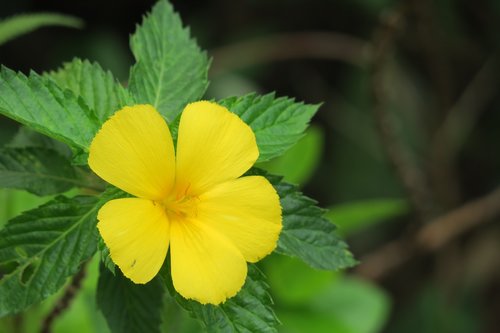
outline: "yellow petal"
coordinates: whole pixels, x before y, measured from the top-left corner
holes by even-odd
[[[196,220],[173,220],[171,224],[171,270],[174,288],[185,298],[196,300],[203,304],[220,304],[237,293],[244,284],[247,272],[247,266],[244,258],[234,245],[222,236]]]
[[[91,143],[88,164],[94,172],[107,182],[135,196],[155,200],[161,200],[171,190],[175,177],[175,160],[173,144],[170,132],[166,123],[159,113],[150,105],[137,105],[130,107],[126,107],[117,112],[108,120],[104,124]]]
[[[239,177],[253,165],[259,156],[255,136],[250,127],[243,122],[240,118],[223,107],[217,104],[205,101],[188,104],[182,114],[179,128],[177,146],[177,193],[185,193],[196,196],[215,184]]]
[[[106,245],[110,251],[111,258],[120,268],[124,275],[136,283],[147,283],[158,273],[165,259],[168,250],[169,242],[170,224],[162,207],[150,200],[134,198],[127,198],[109,201],[100,210],[98,214],[98,229]]]
[[[200,196],[197,208],[198,219],[229,239],[242,253],[247,262],[255,262],[272,252],[276,246],[282,226],[281,208],[279,198],[276,191],[266,178],[258,176],[249,176],[225,182],[214,187]]]

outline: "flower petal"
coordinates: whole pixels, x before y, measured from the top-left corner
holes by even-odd
[[[243,286],[247,272],[247,265],[243,257],[236,247],[224,237],[195,220],[173,220],[171,224],[171,269],[174,288],[185,298],[196,300],[203,304],[211,303],[216,305],[235,295]]]
[[[196,196],[215,184],[239,177],[253,165],[259,156],[255,136],[250,127],[243,122],[239,117],[218,104],[205,101],[188,104],[182,114],[179,128],[177,146],[177,163],[176,167],[177,177],[177,193],[185,193]]]
[[[259,176],[249,176],[225,182],[214,187],[200,196],[197,208],[197,218],[230,240],[240,250],[247,262],[255,262],[272,252],[276,246],[282,226],[282,222],[280,201],[276,191],[266,178]]]
[[[138,197],[156,200],[162,199],[172,188],[175,177],[175,160],[173,144],[170,132],[166,123],[159,113],[150,105],[137,105],[130,107],[126,107],[117,112],[108,120],[104,124],[91,143],[88,164],[94,172],[106,181],[125,191]]]
[[[101,235],[110,252],[111,258],[120,268],[124,275],[136,283],[147,283],[158,273],[165,259],[168,250],[169,242],[170,224],[162,207],[150,200],[134,198],[126,198],[109,201],[101,208],[98,214],[98,228]]]

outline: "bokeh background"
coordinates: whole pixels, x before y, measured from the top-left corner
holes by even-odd
[[[500,4],[497,0],[303,0],[177,1],[172,2],[200,44],[213,58],[208,98],[220,98],[254,91],[294,97],[308,103],[323,103],[308,132],[284,157],[261,166],[301,186],[306,195],[317,199],[348,242],[360,265],[350,271],[336,273],[316,271],[294,260],[272,255],[260,264],[268,276],[278,315],[283,323],[281,333],[400,333],[425,332],[448,333],[497,332],[500,325],[500,190],[500,94],[499,88]],[[75,57],[97,61],[125,84],[133,60],[128,47],[128,38],[154,1],[96,1],[19,0],[0,3],[0,18],[27,12],[53,11],[77,16],[86,23],[82,30],[48,26],[0,46],[0,63],[14,70],[42,72],[52,70]],[[95,307],[96,259],[89,266],[84,286],[70,309],[55,322],[54,332],[107,333],[105,322]],[[58,295],[24,314],[0,320],[0,333],[36,332]],[[17,191],[0,190],[0,225],[19,212],[48,200]],[[167,332],[200,332],[198,325],[170,303],[164,326]],[[0,145],[9,141],[18,129],[16,123],[2,117],[0,121]]]

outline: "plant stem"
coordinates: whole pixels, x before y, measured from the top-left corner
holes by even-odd
[[[416,255],[421,253],[437,251],[449,242],[473,228],[483,223],[491,220],[500,215],[500,186],[490,193],[478,199],[472,201],[433,220],[424,226],[410,239],[399,239],[384,245],[379,249],[361,259],[362,264],[354,270],[359,274],[373,280],[379,280],[383,278],[394,269],[403,264]]]
[[[403,145],[401,137],[394,126],[392,117],[387,110],[387,93],[385,89],[384,69],[392,50],[397,36],[403,23],[407,8],[402,6],[384,16],[381,20],[381,25],[373,40],[373,56],[371,68],[371,83],[373,102],[373,110],[380,138],[382,142],[389,160],[397,175],[400,179],[410,201],[421,221],[429,220],[433,215],[433,205],[432,196],[428,189],[428,180],[425,174],[422,170],[415,162],[408,152],[408,148]]]
[[[288,33],[265,36],[221,47],[212,51],[211,54],[214,60],[211,69],[210,76],[212,77],[236,70],[255,65],[260,65],[279,60],[300,59],[308,58],[333,60],[342,61],[357,66],[362,66],[366,65],[370,56],[370,51],[369,44],[363,40],[345,34],[330,32],[303,32],[301,33]]]
[[[56,304],[52,310],[45,318],[42,324],[41,333],[51,333],[51,327],[53,323],[57,318],[59,316],[67,310],[79,290],[86,275],[86,266],[84,263],[81,268],[77,274],[73,278],[71,284],[67,287],[65,292]]]

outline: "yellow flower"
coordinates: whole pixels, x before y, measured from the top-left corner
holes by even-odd
[[[120,268],[124,275],[136,283],[147,283],[159,272],[170,246],[171,272],[174,287],[182,296],[204,303],[218,304],[235,295],[243,286],[247,273],[247,262],[255,262],[272,252],[276,246],[282,224],[279,198],[274,188],[264,177],[256,176],[241,177],[255,162],[259,155],[254,133],[241,119],[218,104],[202,101],[187,105],[181,116],[176,153],[168,126],[152,105],[137,105],[121,109],[105,122],[90,146],[89,165],[94,172],[106,181],[136,197],[109,201],[100,210],[98,216],[98,229],[108,248],[112,259]]]

